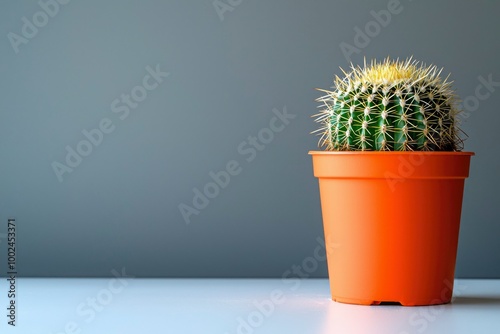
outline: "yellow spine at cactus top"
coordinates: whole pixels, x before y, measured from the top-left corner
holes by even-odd
[[[345,74],[345,78],[336,77],[335,84],[343,86],[350,83],[355,85],[365,83],[369,83],[383,85],[393,85],[402,82],[412,85],[424,80],[426,86],[433,86],[440,90],[446,96],[445,90],[451,95],[452,91],[449,88],[452,82],[447,81],[447,77],[444,81],[440,77],[442,70],[433,65],[426,66],[410,58],[404,61],[392,60],[387,58],[382,62],[378,62],[374,59],[368,66],[365,61],[364,67],[356,67],[351,64],[351,72],[348,73],[342,70]]]

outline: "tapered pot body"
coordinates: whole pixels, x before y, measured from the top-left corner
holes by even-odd
[[[339,302],[369,305],[384,302],[398,302],[405,306],[441,304],[450,302],[452,295],[465,178],[469,175],[471,152],[326,152],[312,151],[314,175],[318,178],[327,254],[328,269],[332,299]]]

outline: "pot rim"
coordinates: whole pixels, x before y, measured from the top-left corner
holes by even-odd
[[[455,156],[459,155],[466,156],[474,156],[476,152],[464,151],[319,151],[311,150],[307,153],[310,155],[413,155],[417,154],[424,155],[450,155]]]

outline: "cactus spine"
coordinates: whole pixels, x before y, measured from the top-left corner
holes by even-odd
[[[456,151],[461,149],[462,141],[459,136],[460,130],[457,124],[457,115],[459,111],[456,106],[457,99],[449,81],[440,77],[442,69],[432,66],[426,66],[410,58],[404,61],[392,61],[387,58],[384,62],[373,61],[368,67],[365,61],[364,67],[351,67],[351,71],[345,74],[344,78],[335,77],[334,91],[320,90],[327,94],[318,99],[324,109],[317,115],[316,121],[323,125],[316,131],[321,132],[320,146],[326,146],[326,150],[349,151],[386,151]]]

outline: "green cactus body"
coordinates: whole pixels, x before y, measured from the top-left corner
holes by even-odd
[[[329,150],[354,151],[360,150],[389,151],[456,151],[461,141],[457,136],[455,100],[455,96],[450,89],[450,82],[442,81],[439,77],[439,73],[435,67],[417,67],[415,62],[408,61],[400,63],[387,60],[383,63],[372,63],[371,68],[356,68],[343,79],[337,78],[335,92],[324,91],[328,94],[320,99],[326,107],[319,115],[318,120],[324,126],[320,129],[323,133],[322,142]]]

